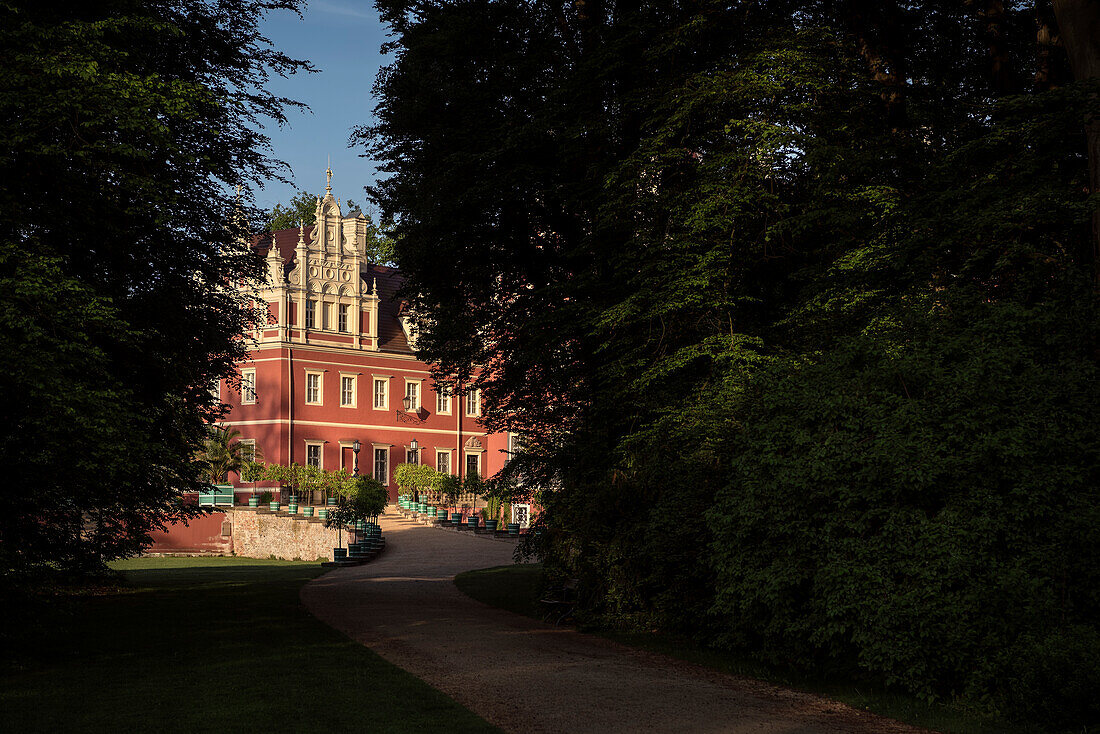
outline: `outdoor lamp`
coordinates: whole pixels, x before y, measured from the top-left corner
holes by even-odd
[[[416,452],[418,451],[418,443],[417,439],[413,438],[410,443],[410,447],[411,451]]]
[[[358,463],[358,453],[360,452],[361,446],[360,441],[358,439],[354,440],[352,447],[354,463],[353,470],[353,476],[357,477],[359,472]]]
[[[411,396],[407,395],[402,400],[403,406],[406,412],[411,408],[412,402]]]

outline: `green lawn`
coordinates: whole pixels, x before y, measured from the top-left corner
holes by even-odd
[[[1026,734],[1035,730],[984,719],[956,706],[927,703],[908,695],[880,690],[864,684],[816,679],[764,666],[748,659],[702,647],[692,641],[665,634],[641,633],[632,634],[584,629],[615,641],[732,674],[745,676],[811,692],[895,719],[948,734]],[[541,565],[529,564],[493,568],[462,573],[454,580],[459,589],[476,600],[523,615],[539,618],[540,612],[537,601],[542,588]]]
[[[231,558],[148,558],[112,564],[124,574],[121,587],[61,598],[40,612],[29,633],[8,653],[0,679],[0,728],[4,731],[155,732],[238,731],[346,732],[496,732],[493,727],[451,699],[313,618],[299,603],[299,587],[322,572],[318,564]]]

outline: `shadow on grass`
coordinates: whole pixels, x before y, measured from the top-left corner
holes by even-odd
[[[582,630],[628,646],[639,648],[733,675],[752,678],[828,697],[854,707],[946,734],[1039,734],[1040,730],[984,718],[959,706],[925,702],[908,694],[885,690],[869,684],[847,680],[824,680],[766,666],[749,658],[704,647],[689,639],[661,633],[626,633],[587,628]],[[462,592],[480,602],[539,620],[542,612],[538,600],[543,588],[542,568],[537,564],[496,567],[462,573],[455,577],[455,584]]]
[[[313,618],[298,601],[300,586],[321,573],[318,564],[227,558],[150,558],[114,563],[122,578],[117,592],[69,598],[34,646],[25,646],[17,671],[7,670],[0,681],[0,703],[7,731],[119,731],[197,731],[224,730],[412,732],[423,731],[491,732],[496,730],[451,699]]]

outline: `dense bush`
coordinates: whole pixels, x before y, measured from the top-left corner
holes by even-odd
[[[1100,542],[1100,386],[1093,357],[1095,317],[1070,301],[1025,306],[959,300],[907,319],[899,331],[850,340],[816,360],[795,366],[787,360],[762,369],[745,399],[743,429],[736,444],[732,476],[709,515],[718,583],[714,611],[723,616],[724,644],[754,650],[767,660],[817,669],[842,666],[924,695],[963,695],[1008,712],[1051,723],[1100,721],[1100,627],[1100,570],[1095,561]]]

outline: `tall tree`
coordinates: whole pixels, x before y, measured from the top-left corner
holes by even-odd
[[[377,122],[357,134],[390,175],[372,193],[393,221],[408,301],[428,317],[418,345],[440,374],[480,385],[490,424],[524,433],[529,449],[511,466],[542,482],[542,548],[549,568],[582,579],[589,614],[611,623],[702,630],[707,639],[775,661],[868,676],[930,696],[958,694],[1038,720],[1091,721],[1098,711],[1086,692],[1099,683],[1100,636],[1095,613],[1100,577],[1087,559],[1100,525],[1097,353],[1097,300],[1090,282],[1088,171],[1081,121],[1095,103],[1087,84],[1058,85],[1066,54],[1036,47],[1035,8],[1017,3],[705,2],[381,2],[378,8],[394,32],[394,63],[377,78]],[[1075,679],[1027,674],[1029,663],[1044,671],[1075,670]]]
[[[1090,0],[1054,0],[1054,9],[1075,79],[1081,82],[1094,81],[1094,98],[1100,94],[1100,55],[1100,3]],[[1094,110],[1085,121],[1090,171],[1090,188],[1093,194],[1100,196],[1100,112]],[[1100,280],[1100,200],[1092,217],[1093,258],[1097,276]]]
[[[0,218],[0,350],[7,360],[0,383],[0,410],[6,419],[0,442],[0,461],[8,468],[8,510],[0,521],[0,574],[19,573],[47,565],[80,570],[142,549],[151,530],[193,512],[180,503],[180,492],[201,488],[203,481],[194,458],[220,405],[210,385],[229,375],[246,346],[238,337],[254,316],[245,298],[227,285],[262,277],[263,265],[248,245],[248,234],[260,213],[249,207],[248,185],[279,175],[260,121],[283,121],[287,101],[264,88],[270,74],[287,74],[305,66],[274,49],[258,30],[268,11],[296,9],[296,0],[98,0],[46,3],[0,2],[0,45],[6,72],[0,80],[0,178],[11,183],[0,192],[5,212]],[[243,195],[226,194],[243,183]]]

